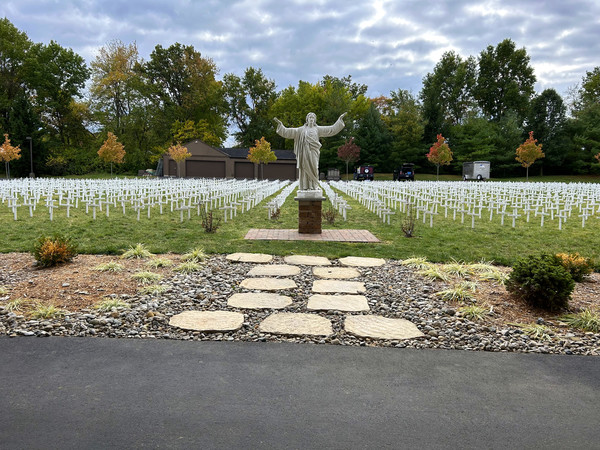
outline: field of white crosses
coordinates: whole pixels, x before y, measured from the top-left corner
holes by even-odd
[[[85,252],[114,252],[136,242],[161,242],[160,251],[184,251],[188,241],[206,242],[208,250],[224,252],[226,243],[249,250],[264,251],[297,252],[300,245],[308,251],[327,251],[335,246],[270,242],[248,243],[242,239],[249,228],[297,228],[297,204],[292,199],[298,183],[287,181],[152,178],[92,180],[40,179],[0,180],[0,223],[6,231],[1,251],[25,251],[39,233],[60,232],[74,235],[83,242]],[[323,209],[331,207],[339,212],[334,226],[324,222],[324,227],[368,229],[381,239],[383,244],[360,247],[364,255],[395,257],[408,256],[410,248],[434,258],[485,258],[488,252],[499,260],[510,261],[519,253],[530,253],[546,247],[553,251],[587,251],[589,256],[598,256],[600,220],[600,183],[454,182],[334,181],[321,184],[327,201]],[[201,220],[204,212],[210,212],[221,221],[221,231],[210,236],[201,233]],[[418,240],[403,241],[401,226],[410,211],[415,216]],[[470,254],[459,255],[469,244],[474,247]],[[172,239],[186,240],[170,247]],[[494,252],[494,247],[516,247]],[[281,220],[268,219],[281,214]]]

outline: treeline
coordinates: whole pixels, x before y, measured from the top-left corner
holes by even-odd
[[[320,124],[332,124],[342,112],[348,112],[345,130],[334,138],[325,139],[321,154],[321,168],[336,167],[345,170],[345,164],[337,158],[337,148],[350,138],[361,148],[359,163],[375,164],[377,171],[390,172],[402,162],[414,162],[420,171],[435,171],[424,155],[442,133],[455,156],[445,172],[460,173],[463,161],[490,160],[494,177],[522,174],[523,170],[515,159],[515,151],[531,130],[547,155],[532,166],[531,173],[558,174],[598,173],[600,167],[594,156],[600,152],[600,66],[587,73],[567,104],[553,88],[538,94],[534,93],[535,74],[525,49],[518,49],[510,39],[485,49],[476,57],[464,58],[453,52],[446,52],[425,79],[419,95],[398,88],[386,97],[368,98],[366,85],[353,82],[351,76],[340,78],[326,75],[315,84],[302,81],[279,91],[274,81],[267,78],[260,68],[248,67],[242,76],[227,73],[219,80],[216,63],[190,46],[176,43],[167,48],[157,45],[146,62],[139,55],[136,45],[113,41],[101,48],[88,67],[81,56],[55,42],[35,44],[6,18],[0,21],[0,134],[8,133],[13,145],[20,145],[22,157],[9,163],[12,176],[25,176],[31,171],[27,137],[33,138],[34,172],[39,175],[81,174],[108,169],[96,153],[111,131],[124,146],[127,155],[116,171],[133,171],[154,167],[159,157],[174,143],[197,139],[222,147],[232,126],[238,147],[250,147],[263,136],[276,148],[291,148],[292,143],[276,136],[272,118],[277,116],[287,126],[301,126],[308,111],[316,112]]]

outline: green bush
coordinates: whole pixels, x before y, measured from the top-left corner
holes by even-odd
[[[51,267],[63,263],[70,262],[77,254],[77,246],[68,238],[61,235],[55,235],[51,237],[41,236],[34,246],[32,253],[39,266],[44,267]]]
[[[518,260],[507,282],[507,290],[520,297],[533,306],[552,311],[568,308],[568,303],[575,284],[570,274],[564,267],[560,258],[554,255],[546,254],[534,255]]]

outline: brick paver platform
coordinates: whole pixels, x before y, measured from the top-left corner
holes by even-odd
[[[295,229],[250,229],[244,239],[253,240],[288,240],[293,241],[297,240],[320,241],[352,242],[375,243],[380,242],[369,230],[357,230],[353,229],[339,230],[324,230],[319,234],[308,234],[300,233]]]

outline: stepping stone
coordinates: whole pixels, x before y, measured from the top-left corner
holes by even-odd
[[[345,279],[356,278],[361,275],[359,271],[353,268],[335,267],[313,267],[313,274],[318,277],[322,278],[331,279]]]
[[[273,256],[272,255],[256,253],[234,253],[226,256],[226,260],[237,262],[262,263],[267,263],[273,260]]]
[[[380,339],[410,339],[425,336],[412,322],[402,319],[395,319],[378,316],[368,315],[356,315],[345,317],[344,327],[347,332],[360,337],[364,337]]]
[[[291,297],[270,293],[237,293],[230,297],[227,304],[232,307],[247,309],[281,309],[292,304],[292,300]]]
[[[169,325],[188,330],[193,330],[205,332],[213,332],[232,331],[240,329],[244,321],[244,316],[242,313],[221,311],[185,311],[170,318]]]
[[[331,265],[331,262],[327,258],[319,256],[295,255],[292,255],[284,257],[284,261],[289,264],[301,265],[320,266],[324,266]]]
[[[274,313],[262,321],[259,327],[259,331],[275,334],[290,335],[312,335],[327,336],[333,333],[331,322],[327,319],[318,315],[302,313]]]
[[[248,274],[248,276],[291,276],[298,275],[301,270],[299,267],[285,264],[275,264],[271,265],[261,265],[253,267]]]
[[[315,280],[313,283],[312,291],[318,293],[345,293],[354,294],[363,292],[367,292],[363,282],[350,281],[328,280]]]
[[[296,283],[292,280],[288,278],[249,278],[242,281],[240,285],[242,288],[254,290],[274,290],[291,289],[297,287]]]
[[[385,264],[385,260],[381,258],[357,257],[345,257],[339,259],[340,263],[345,266],[362,267],[376,267],[381,266]]]
[[[362,295],[325,295],[317,294],[310,297],[308,301],[307,308],[309,310],[321,310],[330,311],[332,310],[350,312],[369,311],[370,309],[366,297]]]

